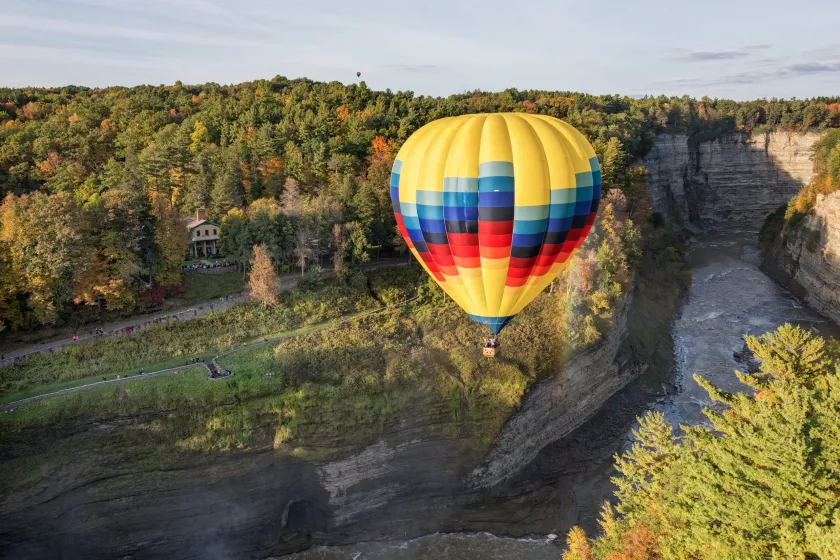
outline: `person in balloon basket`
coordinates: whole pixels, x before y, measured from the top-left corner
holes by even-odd
[[[498,340],[496,336],[496,335],[491,333],[490,337],[484,339],[485,341],[485,347],[488,348],[494,348],[498,347]]]

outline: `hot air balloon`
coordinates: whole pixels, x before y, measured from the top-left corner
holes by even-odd
[[[359,78],[361,76],[361,72],[358,72],[357,70],[356,76],[357,74],[357,78]]]
[[[601,171],[595,152],[583,135],[568,123],[549,116],[519,113],[475,114],[440,119],[427,124],[410,136],[399,152],[391,173],[390,193],[398,227],[409,248],[428,273],[471,318],[491,328],[491,340],[560,273],[571,256],[582,244],[595,219],[601,192]]]

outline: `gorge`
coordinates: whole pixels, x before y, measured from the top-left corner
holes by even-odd
[[[594,530],[598,505],[609,496],[612,455],[626,444],[634,418],[652,403],[678,422],[700,422],[703,397],[690,379],[702,357],[721,385],[738,388],[733,372],[741,335],[762,333],[785,321],[801,321],[834,332],[820,316],[797,304],[758,270],[757,232],[764,218],[795,194],[811,176],[810,148],[820,135],[777,132],[703,139],[677,134],[660,134],[645,161],[654,209],[664,221],[698,232],[687,254],[695,280],[673,332],[676,360],[672,376],[651,377],[635,336],[648,325],[632,324],[641,307],[656,303],[630,294],[603,339],[533,386],[488,449],[478,443],[466,415],[452,415],[450,404],[417,399],[410,415],[384,424],[374,443],[351,435],[334,446],[349,449],[339,458],[318,463],[276,456],[269,441],[242,452],[191,455],[187,461],[150,457],[147,448],[131,448],[126,433],[154,429],[155,418],[134,418],[24,434],[2,452],[2,461],[15,460],[19,475],[33,478],[37,483],[3,500],[0,531],[9,558],[48,557],[60,553],[66,558],[267,557],[295,553],[317,544],[339,547],[301,553],[300,558],[349,557],[360,541],[408,539],[435,532],[487,532],[515,537],[561,533],[577,523]],[[818,310],[836,321],[837,291],[827,281],[837,279],[836,236],[840,198],[824,197],[804,228],[765,257],[763,268]],[[556,548],[540,540],[506,542],[510,554],[556,554]],[[450,545],[450,558],[484,557],[473,540],[456,538]],[[383,558],[399,558],[399,549],[415,550],[402,541],[375,552]],[[27,463],[50,453],[55,454],[49,465],[36,468]]]

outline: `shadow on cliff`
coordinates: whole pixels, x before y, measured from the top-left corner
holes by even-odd
[[[758,230],[766,216],[797,193],[810,178],[810,147],[819,135],[812,134],[780,133],[768,132],[751,135],[740,133],[708,138],[701,135],[688,136],[677,134],[660,135],[653,149],[643,162],[649,173],[651,193],[656,211],[669,221],[683,226],[692,231]]]
[[[816,207],[803,219],[793,224],[785,224],[782,209],[770,217],[762,230],[763,240],[761,269],[778,284],[817,311],[832,320],[836,324],[840,324],[840,259],[837,225],[822,213],[822,207],[840,202],[840,194],[835,193],[827,197],[819,196]],[[820,332],[825,335],[836,336],[836,332]]]

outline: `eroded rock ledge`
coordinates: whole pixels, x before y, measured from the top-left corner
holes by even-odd
[[[818,195],[815,207],[802,222],[791,228],[786,229],[774,242],[764,256],[762,268],[769,276],[803,300],[811,307],[840,325],[840,191],[826,195]]]

